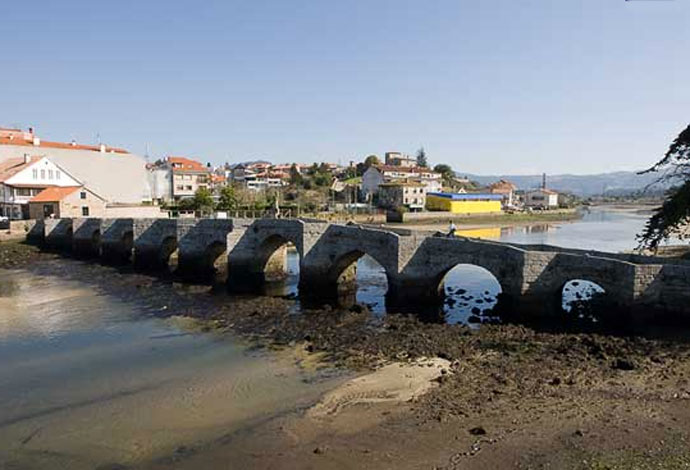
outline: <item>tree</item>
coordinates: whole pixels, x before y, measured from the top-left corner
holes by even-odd
[[[214,205],[211,191],[205,187],[199,187],[196,191],[193,198],[193,206],[195,210],[199,211],[203,214],[210,214],[213,210]]]
[[[417,164],[420,167],[427,167],[428,165],[427,156],[425,151],[423,147],[421,147],[417,152],[416,156]]]
[[[221,211],[227,211],[232,210],[237,208],[238,204],[238,199],[233,186],[227,185],[222,188],[220,192],[219,203],[218,201],[217,209]]]
[[[674,236],[683,239],[690,238],[690,233],[685,229],[690,220],[690,125],[688,125],[672,143],[663,158],[650,168],[640,173],[663,172],[655,183],[665,183],[678,184],[667,191],[665,200],[660,208],[656,209],[651,217],[647,222],[643,231],[638,237],[640,248],[650,248],[656,250],[660,243]]]
[[[452,178],[454,175],[452,168],[449,165],[445,164],[438,164],[433,167],[434,172],[439,173],[445,178]]]
[[[376,165],[380,165],[380,160],[377,156],[372,154],[372,155],[367,156],[364,162],[365,171],[370,167]]]
[[[296,165],[296,164],[293,163],[290,168],[289,172],[290,176],[290,184],[294,186],[299,186],[303,183],[303,178]]]

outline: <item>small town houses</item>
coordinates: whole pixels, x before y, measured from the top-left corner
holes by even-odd
[[[32,128],[27,131],[0,127],[0,216],[15,219],[76,216],[91,217],[126,216],[166,217],[168,213],[159,209],[160,204],[176,204],[185,199],[193,198],[199,189],[208,189],[217,199],[223,186],[233,184],[254,193],[290,187],[292,192],[311,189],[298,183],[310,177],[319,179],[316,187],[329,202],[323,204],[332,209],[338,200],[346,206],[415,211],[435,210],[456,213],[494,212],[498,210],[551,209],[558,207],[559,194],[545,186],[545,178],[541,188],[521,192],[508,180],[499,180],[482,189],[466,180],[454,178],[455,193],[444,187],[449,178],[425,166],[418,165],[416,159],[399,152],[386,152],[384,163],[373,160],[357,164],[353,161],[346,167],[332,163],[311,164],[291,163],[273,164],[267,161],[256,161],[214,168],[196,159],[180,156],[169,156],[150,164],[142,158],[123,149],[100,144],[95,146],[41,140]]]

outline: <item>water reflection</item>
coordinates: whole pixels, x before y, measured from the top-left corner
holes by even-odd
[[[170,454],[179,446],[214,440],[260,417],[282,413],[313,402],[328,385],[321,375],[297,368],[294,356],[263,352],[249,352],[243,344],[227,336],[200,333],[194,320],[173,316],[164,320],[150,315],[169,300],[153,300],[143,291],[129,299],[103,287],[117,272],[109,268],[67,260],[59,260],[36,271],[0,270],[0,286],[14,285],[0,299],[0,355],[3,365],[0,369],[0,468],[55,469],[131,468],[142,462]],[[90,282],[97,271],[99,282]]]
[[[562,292],[562,301],[561,305],[564,311],[571,313],[582,319],[588,319],[596,321],[594,313],[596,302],[603,300],[606,291],[599,285],[591,281],[580,279],[574,279],[567,282],[564,286]]]
[[[443,289],[445,296],[443,307],[444,318],[447,323],[477,323],[491,318],[486,315],[496,306],[501,289],[500,282],[487,270],[478,266],[466,264],[460,264],[450,270],[443,280]]]

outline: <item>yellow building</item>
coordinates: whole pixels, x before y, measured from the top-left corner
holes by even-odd
[[[426,200],[426,208],[431,211],[444,211],[456,214],[497,213],[502,213],[502,196],[497,194],[472,194],[468,193],[464,194],[444,193],[428,193]]]

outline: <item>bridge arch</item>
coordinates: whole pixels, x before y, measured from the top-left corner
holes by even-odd
[[[214,241],[206,246],[203,256],[205,260],[204,263],[209,271],[209,276],[214,283],[224,282],[227,275],[227,244],[220,241]]]
[[[563,292],[568,283],[574,280],[591,282],[599,286],[606,293],[601,299],[607,310],[614,310],[625,309],[633,303],[635,286],[635,264],[617,259],[594,256],[565,253],[541,253],[529,252],[530,265],[539,267],[526,282],[528,287],[524,293],[524,300],[531,303],[532,307],[536,304],[541,303],[540,310],[553,314],[563,313]]]
[[[172,272],[176,270],[179,258],[179,250],[176,236],[166,236],[161,242],[158,252],[158,265]]]

